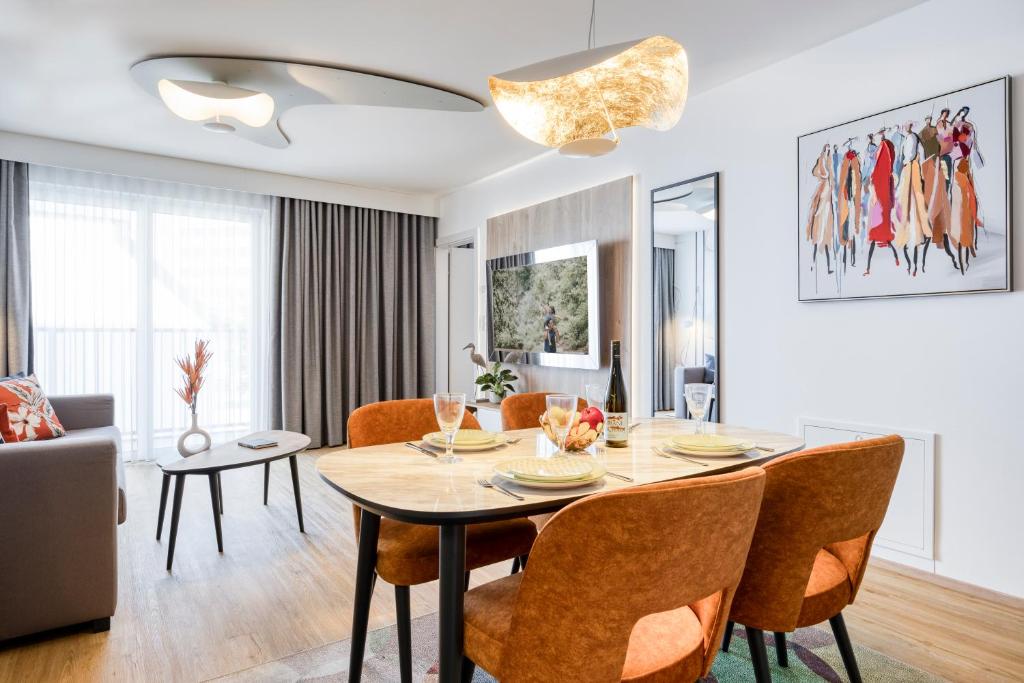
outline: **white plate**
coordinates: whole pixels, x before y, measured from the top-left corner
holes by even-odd
[[[455,452],[478,452],[490,450],[503,446],[508,442],[509,437],[502,433],[494,433],[495,440],[486,443],[468,444],[461,445],[457,443],[452,447]],[[422,441],[423,444],[437,450],[444,451],[445,447],[444,441],[439,443],[427,438],[431,435],[425,435]]]
[[[544,482],[523,480],[509,477],[496,471],[495,473],[502,482],[510,482],[526,488],[547,489],[551,490],[576,488],[588,486],[597,482],[603,481],[604,476],[603,472],[598,476],[589,479],[564,482]]]
[[[678,446],[670,441],[667,441],[661,444],[662,449],[667,451],[691,456],[707,458],[719,458],[736,457],[745,454],[754,449],[754,444],[750,443],[750,448],[739,449],[728,451],[712,451],[696,449],[690,449]]]

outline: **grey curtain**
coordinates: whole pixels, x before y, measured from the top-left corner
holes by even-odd
[[[675,250],[655,247],[654,252],[654,378],[655,387],[654,410],[673,410],[673,375],[677,360],[676,329]]]
[[[0,321],[0,375],[6,376],[20,372],[31,373],[33,352],[31,316],[29,200],[28,164],[0,159],[0,306],[2,310]]]
[[[273,376],[276,380],[274,414],[277,427],[309,435],[312,447],[340,445],[346,441],[347,416],[359,406],[376,401],[427,396],[434,391],[434,330],[435,280],[434,246],[437,220],[433,218],[297,199],[277,198],[274,220],[276,331]]]

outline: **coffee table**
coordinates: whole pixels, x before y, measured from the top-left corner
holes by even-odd
[[[300,532],[304,533],[304,529],[296,455],[308,447],[311,439],[306,435],[287,431],[273,430],[254,433],[243,438],[265,438],[278,442],[277,446],[260,449],[252,449],[241,446],[235,440],[219,445],[186,458],[177,458],[158,464],[163,474],[156,539],[160,540],[171,477],[175,479],[171,518],[171,524],[166,569],[170,571],[172,566],[186,475],[207,475],[209,483],[216,535],[219,552],[224,552],[220,517],[223,513],[220,477],[221,471],[264,464],[264,506],[267,502],[270,462],[289,457],[294,496]]]

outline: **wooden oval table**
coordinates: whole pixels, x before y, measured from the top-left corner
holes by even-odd
[[[461,453],[462,463],[444,464],[401,443],[344,450],[320,457],[316,466],[322,480],[363,509],[360,526],[349,674],[349,681],[359,681],[361,676],[381,516],[413,524],[439,525],[440,596],[439,601],[439,644],[440,682],[459,682],[463,650],[463,605],[466,525],[557,511],[574,501],[594,493],[617,490],[645,484],[717,474],[757,464],[802,448],[805,443],[795,436],[724,425],[708,424],[708,432],[745,438],[763,449],[730,458],[662,457],[653,449],[675,434],[694,432],[694,422],[666,418],[642,421],[631,429],[627,448],[601,448],[592,456],[601,459],[609,472],[630,478],[630,482],[607,475],[601,482],[584,487],[558,490],[531,489],[494,478],[523,499],[519,500],[478,484],[480,478],[492,479],[494,464],[511,458],[553,454],[554,448],[539,429],[506,432],[521,441],[489,451]]]

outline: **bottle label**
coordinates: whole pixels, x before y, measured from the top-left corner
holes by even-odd
[[[605,417],[606,419],[606,440],[610,442],[626,442],[628,434],[628,417],[627,413],[607,413]]]

